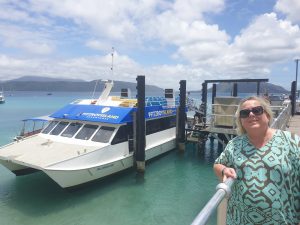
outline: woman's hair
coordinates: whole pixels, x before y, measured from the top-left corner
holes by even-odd
[[[246,98],[241,100],[238,106],[236,113],[236,119],[237,131],[239,135],[247,133],[246,132],[246,131],[243,127],[241,123],[240,112],[242,104],[249,100],[254,100],[260,103],[260,104],[263,108],[265,113],[266,113],[268,118],[269,118],[269,121],[272,121],[273,117],[273,113],[271,109],[270,104],[267,100],[261,97],[253,96]]]

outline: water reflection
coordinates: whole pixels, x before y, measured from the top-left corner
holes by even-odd
[[[220,155],[223,150],[223,147],[219,148],[217,140],[212,138],[212,139],[209,138],[206,142],[192,143],[190,143],[186,144],[186,148],[200,160],[201,162],[209,164],[213,164],[216,158]]]

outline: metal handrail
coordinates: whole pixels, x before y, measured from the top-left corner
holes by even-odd
[[[220,203],[225,197],[228,198],[230,197],[231,193],[231,187],[233,184],[235,180],[232,178],[228,178],[224,183],[220,183],[216,186],[216,190],[217,190],[213,197],[209,200],[205,206],[197,216],[191,224],[192,225],[205,225],[212,214]]]
[[[280,113],[272,122],[270,127],[272,128],[285,130],[286,127],[290,118],[291,114],[291,104],[287,104]]]

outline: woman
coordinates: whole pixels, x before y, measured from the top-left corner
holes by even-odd
[[[241,101],[236,113],[237,121],[237,126],[240,136],[236,137],[229,142],[223,152],[215,162],[214,171],[219,178],[224,181],[229,177],[236,178],[236,181],[232,187],[232,194],[229,200],[227,210],[227,225],[262,224],[280,224],[296,225],[300,224],[300,140],[298,136],[286,131],[275,130],[269,127],[272,116],[272,112],[269,105],[263,98],[255,97],[251,97]]]

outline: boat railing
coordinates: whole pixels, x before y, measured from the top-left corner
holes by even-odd
[[[41,132],[44,127],[48,124],[48,122],[54,119],[48,116],[41,116],[39,117],[30,118],[22,120],[23,121],[23,125],[19,134],[15,137],[12,139],[15,141],[21,140],[21,139],[32,136]]]
[[[196,217],[191,224],[192,225],[205,225],[208,221],[211,216],[215,211],[222,201],[227,199],[230,198],[231,192],[231,188],[235,180],[231,178],[229,178],[223,183],[219,183],[216,187],[216,192],[213,196],[199,213]],[[221,213],[224,215],[218,214],[222,216],[222,218],[218,218],[218,225],[222,224],[220,222],[224,223],[225,220],[226,222],[226,210],[225,208],[225,213]]]
[[[148,106],[166,106],[168,105],[168,101],[171,101],[169,100],[168,100],[164,97],[146,96],[145,101],[145,105]],[[171,100],[172,102],[173,100],[174,106],[176,105],[179,105],[179,98],[177,97]]]
[[[291,116],[291,105],[290,103],[282,106],[277,106],[271,107],[274,113],[274,118],[270,126],[275,129],[278,129],[285,130],[287,126],[289,120]]]

